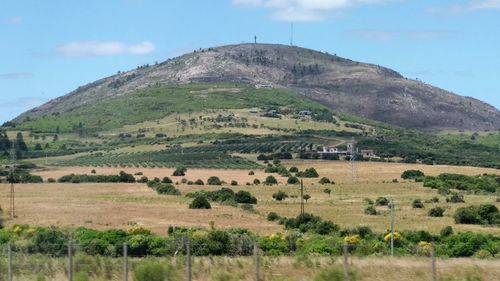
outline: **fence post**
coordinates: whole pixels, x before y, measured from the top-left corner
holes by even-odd
[[[12,263],[12,249],[10,241],[8,244],[8,281],[12,281],[13,280]]]
[[[192,276],[191,261],[191,250],[190,241],[189,237],[185,237],[186,255],[186,264],[187,276],[187,280],[190,281],[192,280]]]
[[[436,258],[434,245],[431,245],[430,250],[431,259],[432,273],[432,281],[437,281],[436,263]]]
[[[68,246],[68,259],[69,263],[68,268],[68,279],[69,281],[73,281],[73,244],[72,239],[69,239]]]
[[[128,281],[128,247],[126,241],[123,245],[123,259],[124,257],[123,263],[124,261],[123,268],[123,275],[124,273],[123,279],[124,281]]]
[[[256,276],[255,279],[256,281],[260,281],[260,255],[259,250],[260,252],[257,242],[254,242],[254,247],[255,265],[255,272]]]
[[[346,244],[344,245],[343,246],[343,260],[344,276],[344,280],[349,281],[349,272],[348,255],[348,245]]]

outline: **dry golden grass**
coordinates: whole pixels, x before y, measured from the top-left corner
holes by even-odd
[[[276,212],[281,216],[292,217],[297,215],[300,209],[299,191],[298,186],[286,185],[286,178],[274,175],[281,183],[277,186],[245,186],[246,182],[253,182],[254,177],[263,181],[268,174],[261,171],[255,171],[255,175],[249,175],[247,170],[211,170],[189,169],[185,177],[171,177],[173,169],[117,168],[96,168],[97,174],[116,174],[121,170],[131,173],[142,172],[149,178],[169,176],[178,183],[184,178],[194,181],[198,179],[205,181],[211,176],[218,176],[225,181],[237,180],[240,185],[233,189],[250,191],[260,201],[256,208],[259,214],[248,214],[237,208],[213,204],[214,209],[210,211],[194,211],[187,208],[189,198],[158,195],[143,185],[111,184],[55,184],[19,185],[17,189],[19,216],[13,223],[25,223],[35,225],[83,226],[100,229],[113,228],[129,228],[135,223],[143,225],[158,233],[164,233],[168,225],[208,227],[210,221],[214,221],[217,227],[243,227],[260,234],[268,234],[283,231],[281,226],[266,221],[266,217],[269,212]],[[421,183],[405,182],[392,183],[392,179],[398,178],[403,171],[409,169],[419,169],[430,175],[449,172],[473,175],[483,173],[499,173],[497,170],[467,167],[437,166],[379,163],[359,163],[359,182],[352,183],[347,163],[338,161],[284,161],[287,167],[296,166],[300,168],[315,167],[322,176],[327,176],[335,180],[338,184],[323,186],[318,183],[319,179],[305,179],[305,193],[312,196],[306,206],[306,211],[346,227],[368,225],[378,232],[384,232],[389,226],[389,210],[385,207],[377,207],[380,214],[372,217],[363,213],[366,207],[365,198],[373,200],[381,196],[394,198],[396,205],[396,230],[425,230],[436,233],[449,224],[459,231],[475,231],[500,235],[500,228],[495,228],[470,225],[455,225],[452,216],[456,208],[474,204],[492,203],[500,207],[500,203],[495,202],[495,196],[473,195],[465,195],[465,204],[450,204],[434,190],[423,187]],[[37,173],[45,178],[57,178],[72,173],[79,174],[90,173],[92,168],[63,168],[41,171]],[[440,203],[425,203],[425,209],[413,209],[411,204],[414,199],[426,200],[438,196]],[[221,187],[181,185],[177,186],[183,194],[203,189],[213,190]],[[445,217],[440,218],[432,218],[427,215],[428,210],[436,206],[446,207]],[[280,190],[287,192],[290,197],[283,202],[272,201],[272,194]],[[8,206],[7,185],[1,185],[1,206]],[[330,197],[322,191],[326,188],[333,190]]]
[[[215,221],[215,227],[222,228],[246,228],[257,233],[272,233],[279,231],[280,227],[255,214],[250,214],[238,208],[213,204],[212,210],[193,210],[188,208],[190,200],[180,196],[161,196],[144,185],[138,184],[29,184],[27,185],[16,185],[16,209],[17,219],[5,221],[8,227],[14,224],[27,224],[35,226],[55,226],[75,228],[81,226],[97,229],[109,229],[113,228],[128,229],[136,225],[140,225],[150,229],[159,234],[165,234],[168,226],[201,227],[209,228],[210,221]],[[1,184],[0,189],[0,206],[9,206],[9,185]]]
[[[350,269],[355,272],[357,281],[411,281],[432,280],[430,259],[424,258],[409,258],[369,257],[367,258],[354,258],[349,260]],[[323,271],[337,270],[342,276],[342,260],[337,257],[326,258],[282,257],[277,258],[267,257],[261,257],[260,279],[270,281],[311,281]],[[192,261],[192,275],[194,281],[218,281],[222,280],[235,281],[248,281],[255,280],[255,265],[252,257],[195,257]],[[437,280],[464,281],[472,280],[489,281],[500,281],[500,268],[498,260],[454,259],[437,259]],[[94,262],[89,266],[80,268],[79,259],[75,258],[75,269],[89,272],[90,280],[122,280],[121,259],[112,259],[107,261],[107,265],[103,266],[103,259],[91,258]],[[185,262],[183,258],[160,258],[146,260],[159,262],[165,265],[170,265],[170,271],[175,278],[168,280],[186,280]],[[51,265],[43,267],[42,271],[51,270],[50,280],[61,281],[67,280],[67,276],[64,272],[67,265],[63,259],[48,259],[44,262]],[[22,275],[16,273],[15,279],[23,281],[35,280],[33,268],[24,271]],[[135,265],[147,261],[143,259],[130,258],[130,265],[129,280],[133,280],[134,274],[133,269]],[[104,271],[111,277],[106,279]],[[29,256],[24,262],[30,262]]]

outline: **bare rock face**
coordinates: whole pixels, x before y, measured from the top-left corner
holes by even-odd
[[[460,130],[491,130],[500,129],[500,112],[494,107],[472,98],[463,97],[423,83],[405,78],[395,71],[379,66],[356,62],[333,55],[291,46],[263,44],[242,44],[205,49],[175,58],[156,65],[143,67],[99,80],[81,87],[66,95],[25,113],[13,121],[20,122],[27,117],[35,118],[47,114],[66,111],[119,96],[132,95],[138,90],[153,85],[171,85],[193,83],[227,83],[248,84],[260,87],[286,88],[338,111],[408,128],[431,130],[449,129]]]

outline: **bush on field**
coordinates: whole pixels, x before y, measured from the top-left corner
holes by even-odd
[[[211,209],[211,206],[207,199],[204,197],[196,197],[189,206],[190,209]]]
[[[418,170],[407,170],[403,172],[401,176],[402,179],[416,179],[425,177],[425,175],[422,171]]]
[[[276,184],[278,183],[275,177],[270,175],[270,176],[267,177],[265,181],[266,186],[267,185],[271,185]]]
[[[222,181],[216,176],[211,176],[207,181],[207,185],[222,185]]]
[[[377,210],[371,205],[370,205],[366,207],[364,211],[365,214],[370,215],[377,215]]]
[[[185,176],[186,171],[187,173],[187,168],[183,167],[179,167],[173,172],[172,176]]]
[[[449,197],[446,198],[446,202],[451,203],[464,203],[464,196],[461,194],[454,193]]]
[[[282,201],[289,197],[288,196],[285,192],[281,191],[279,191],[275,193],[271,197],[277,201]]]
[[[443,217],[445,210],[444,208],[440,207],[436,207],[429,210],[428,215],[431,217]]]
[[[287,183],[288,184],[298,184],[300,182],[298,178],[294,176],[292,176],[288,178]]]
[[[454,218],[456,223],[463,224],[493,225],[500,225],[500,214],[498,208],[494,205],[490,204],[476,205],[465,207],[460,208],[455,211]]]
[[[415,199],[412,203],[412,207],[415,208],[424,208],[424,205],[420,199]]]
[[[58,179],[58,182],[63,183],[120,183],[136,183],[135,177],[131,174],[126,173],[122,171],[117,175],[78,175],[72,174],[64,176]]]
[[[389,202],[389,200],[387,198],[383,197],[378,197],[375,202],[375,205],[378,206],[388,206]]]
[[[270,221],[276,221],[280,219],[280,216],[275,212],[270,212],[267,216],[267,220]]]
[[[181,192],[172,185],[170,184],[160,184],[156,189],[157,193],[163,195],[181,195]]]
[[[298,172],[297,175],[298,177],[309,178],[315,178],[319,177],[319,175],[315,169],[316,168],[308,168],[304,171]]]

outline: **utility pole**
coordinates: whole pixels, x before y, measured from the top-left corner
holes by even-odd
[[[304,216],[305,210],[304,204],[304,200],[303,196],[304,196],[303,192],[304,188],[303,183],[303,179],[301,179],[300,186],[300,192],[301,206],[301,210],[300,212],[301,216]]]
[[[257,44],[257,36],[254,36],[254,44]]]
[[[358,175],[356,159],[357,153],[356,148],[357,150],[356,145],[354,137],[351,139],[351,143],[348,143],[348,152],[350,165],[350,169],[352,180],[353,182],[357,182]]]
[[[390,218],[391,236],[391,257],[395,256],[394,255],[394,201],[391,197],[390,204]]]

